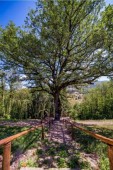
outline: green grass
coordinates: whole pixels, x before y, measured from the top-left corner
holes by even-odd
[[[108,120],[105,119],[103,120],[79,120],[75,121],[78,123],[82,123],[82,124],[87,126],[91,125],[90,126],[102,128],[111,129],[113,130],[113,119],[106,119]]]
[[[80,156],[77,152],[77,154],[71,157],[69,161],[68,166],[71,168],[76,168],[74,167],[79,166],[79,162]]]
[[[38,149],[37,151],[37,155],[39,155],[39,156],[43,154],[43,150],[42,149]]]
[[[4,126],[0,126],[0,140],[10,136],[18,133],[28,129],[28,127],[14,127]]]
[[[37,129],[36,130],[25,135],[13,141],[12,142],[12,147],[11,149],[12,153],[13,153],[18,150],[24,152],[26,150],[37,146],[37,143],[36,143],[40,138],[41,135],[40,134],[41,130]],[[0,126],[0,140],[13,135],[23,131],[29,129],[28,127],[14,127],[4,126]],[[1,146],[0,150],[0,154],[2,154],[3,150]]]
[[[79,159],[82,159],[80,158],[80,154],[73,152],[76,154],[71,154],[68,152],[70,148],[68,148],[65,144],[61,143],[61,144],[56,142],[56,143],[51,142],[46,139],[42,142],[43,147],[42,145],[42,147],[47,148],[43,150],[39,147],[39,149],[37,151],[37,157],[42,157],[42,159],[45,155],[45,157],[49,157],[53,159],[51,160],[56,164],[58,168],[70,168],[74,169],[77,168],[81,168],[81,170],[85,168],[87,164],[85,161],[85,163]],[[43,161],[43,165],[46,164],[49,168],[50,164],[50,161],[46,159],[44,160]],[[86,170],[89,170],[87,167]]]
[[[58,158],[57,161],[58,168],[67,168],[67,164],[65,160],[65,158]]]
[[[20,161],[19,164],[19,168],[24,167],[36,167],[37,166],[36,161],[32,160],[29,158],[26,162],[24,161]]]
[[[105,125],[107,124],[99,126],[97,125],[96,127],[98,128],[99,127],[104,129],[113,130],[113,125]]]
[[[74,128],[73,133],[76,140],[80,145],[80,149],[86,153],[90,154],[91,153],[95,153],[99,156],[100,168],[102,170],[109,170],[109,162],[107,152],[107,145],[102,142],[99,140],[98,140],[82,131],[76,128]],[[107,137],[113,138],[113,131],[111,129],[107,129],[104,127],[105,128],[99,127],[95,127],[97,126],[91,127],[85,126],[85,128],[87,128],[89,130],[97,133]]]
[[[59,156],[64,158],[68,157],[68,154],[66,150],[63,150],[59,152]]]

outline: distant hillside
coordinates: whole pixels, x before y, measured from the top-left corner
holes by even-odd
[[[109,81],[96,81],[98,82],[94,82],[94,83],[87,86],[83,88],[83,91],[86,92],[90,89],[95,88],[100,85],[104,83],[107,83]]]
[[[82,101],[85,93],[86,94],[88,91],[89,90],[93,88],[95,88],[100,85],[104,83],[107,83],[109,81],[96,81],[98,82],[94,82],[93,84],[86,86],[79,90],[72,86],[69,86],[67,89],[67,96],[68,100],[71,105],[72,106],[73,106],[77,103],[83,102]]]
[[[67,87],[67,93],[72,94],[77,92],[78,93],[82,93],[86,92],[90,89],[95,88],[99,85],[103,84],[101,83],[106,83],[109,81],[98,81],[96,82],[95,82],[92,84],[85,86],[81,89],[79,90],[72,86]]]

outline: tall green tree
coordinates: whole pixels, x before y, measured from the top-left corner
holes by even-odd
[[[38,90],[47,92],[52,95],[54,99],[55,117],[56,121],[60,119],[62,109],[61,104],[61,100],[60,95],[64,89],[68,86],[73,84],[77,87],[85,83],[90,83],[102,75],[106,75],[112,71],[110,63],[112,59],[111,55],[108,55],[108,50],[105,46],[105,31],[103,32],[101,31],[100,14],[101,9],[104,4],[104,0],[67,0],[69,1],[61,0],[54,0],[48,1],[38,0],[36,4],[36,9],[30,11],[27,17],[25,26],[27,30],[18,32],[18,29],[12,24],[2,31],[2,50],[11,61],[14,61],[24,69],[24,74],[26,74],[26,79],[30,79],[31,85],[33,88],[38,87]]]
[[[113,82],[111,81],[107,82],[105,82],[96,87],[97,88],[90,89],[86,92],[89,92],[85,94],[83,99],[81,103],[76,103],[70,115],[74,118],[87,119],[112,119],[113,117]]]

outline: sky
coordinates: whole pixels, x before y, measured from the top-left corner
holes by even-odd
[[[30,9],[35,8],[35,1],[37,0],[0,0],[0,26],[1,24],[4,28],[11,20],[18,26],[22,26],[24,23],[24,21],[27,15],[30,10]],[[113,0],[105,0],[107,5],[109,4],[113,4]],[[107,77],[102,77],[98,80],[107,80]]]
[[[32,0],[0,0],[0,25],[5,26],[7,25],[10,20],[11,20],[18,26],[22,26],[24,23],[24,21],[30,9],[34,8],[35,6],[35,0],[30,1]]]
[[[113,0],[105,0],[106,4],[113,4]]]
[[[37,0],[0,0],[0,25],[5,26],[7,25],[10,20],[11,20],[18,26],[22,26],[24,23],[25,17],[26,19],[27,13],[28,13],[30,9],[35,7],[35,1]],[[113,4],[113,0],[105,0],[106,2],[106,4]]]

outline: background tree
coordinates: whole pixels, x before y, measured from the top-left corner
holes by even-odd
[[[112,57],[109,53],[109,49],[105,45],[106,38],[106,34],[107,30],[102,30],[100,19],[100,11],[104,4],[103,0],[81,0],[83,1],[72,0],[66,1],[62,0],[43,1],[41,0],[36,2],[36,9],[30,11],[26,20],[26,31],[21,31],[12,24],[11,24],[3,30],[1,38],[2,40],[1,49],[7,58],[16,63],[24,69],[24,74],[26,74],[26,79],[30,79],[31,86],[39,91],[44,91],[53,96],[54,101],[55,115],[55,119],[58,120],[60,119],[62,109],[61,106],[61,98],[60,96],[63,90],[69,85],[73,85],[73,84],[77,87],[85,83],[90,83],[102,75],[109,75],[112,71],[111,67]]]
[[[85,93],[85,95],[82,102],[80,103],[76,103],[73,109],[70,113],[71,116],[76,119],[76,118],[81,119],[112,119],[113,117],[113,81],[104,83],[97,87],[93,89],[90,89],[86,95]]]
[[[5,74],[1,69],[0,71],[0,92],[1,96],[0,94],[1,102],[0,108],[1,112],[0,114],[6,115],[5,114],[5,106],[4,108],[5,104],[4,101],[5,103]]]

